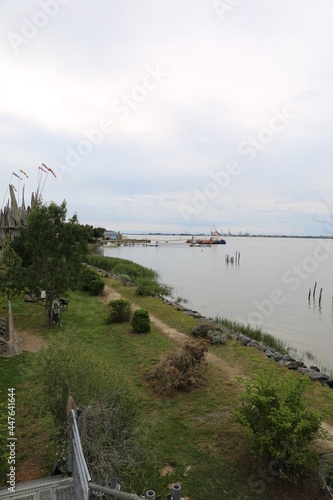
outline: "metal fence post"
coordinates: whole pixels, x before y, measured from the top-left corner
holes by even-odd
[[[118,490],[117,479],[118,478],[114,477],[111,480],[111,489],[116,490]],[[111,500],[116,500],[116,497],[112,496],[111,495]]]
[[[178,484],[174,484],[172,488],[172,500],[181,500],[181,486]]]
[[[152,490],[148,490],[146,493],[146,494],[145,498],[148,499],[155,500],[155,492]]]

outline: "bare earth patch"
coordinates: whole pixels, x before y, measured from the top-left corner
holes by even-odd
[[[30,459],[27,459],[18,466],[16,478],[18,484],[19,483],[27,482],[39,479],[43,477],[44,474],[44,470],[38,465],[33,463],[32,464]]]
[[[333,426],[325,422],[322,423],[322,428],[327,432],[331,441],[329,441],[317,440],[317,445],[320,453],[326,453],[333,452]]]
[[[47,345],[47,343],[44,339],[26,331],[20,331],[16,329],[16,334],[19,341],[19,347],[22,351],[37,352]]]

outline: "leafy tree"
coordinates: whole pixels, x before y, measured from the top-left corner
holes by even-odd
[[[289,373],[282,377],[277,378],[272,369],[269,374],[260,371],[254,380],[245,380],[245,391],[241,396],[241,406],[236,410],[235,414],[238,421],[245,426],[248,432],[253,450],[264,460],[274,461],[274,467],[285,477],[291,480],[296,481],[310,459],[314,458],[310,450],[310,442],[320,434],[321,424],[320,417],[314,412],[306,408],[304,393],[306,388],[310,381],[304,377],[298,379]]]
[[[0,292],[6,296],[7,300],[9,300],[22,292],[24,285],[22,265],[22,260],[18,254],[15,252],[9,234],[6,239],[6,242],[2,249],[2,255],[0,263]]]
[[[31,263],[27,270],[27,286],[30,292],[39,295],[41,291],[45,291],[46,296],[45,300],[46,326],[50,326],[52,317],[52,304],[54,299],[62,295],[70,288],[76,288],[82,268],[82,261],[87,252],[87,243],[86,232],[78,222],[75,214],[70,222],[66,222],[67,207],[64,200],[60,207],[53,202],[48,205],[39,202],[35,208],[30,212],[27,223],[27,227],[22,230],[25,251],[31,256]]]

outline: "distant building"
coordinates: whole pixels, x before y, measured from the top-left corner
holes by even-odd
[[[118,232],[110,230],[108,230],[104,232],[104,239],[107,240],[121,240],[122,238],[122,236],[118,230]]]

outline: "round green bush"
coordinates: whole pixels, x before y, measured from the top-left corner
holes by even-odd
[[[138,333],[142,333],[149,332],[151,328],[150,321],[150,319],[148,311],[141,309],[139,309],[134,312],[131,319],[131,326],[134,332]]]
[[[108,320],[111,323],[119,323],[123,322],[130,321],[131,315],[131,303],[124,299],[114,299],[116,300],[111,300],[108,304],[110,310]]]
[[[88,267],[84,267],[81,276],[81,286],[83,291],[87,291],[93,295],[101,295],[103,292],[105,286],[103,281],[97,272],[92,269]]]

